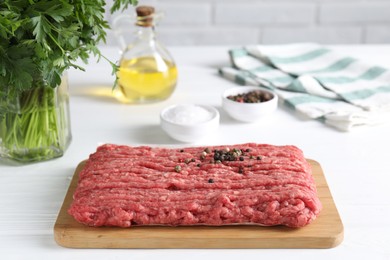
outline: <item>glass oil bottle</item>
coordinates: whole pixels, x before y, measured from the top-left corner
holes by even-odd
[[[169,53],[157,39],[155,32],[155,25],[157,17],[154,8],[150,6],[140,6],[136,8],[137,16],[136,27],[137,25],[137,32],[135,41],[128,46],[123,53],[120,61],[118,75],[118,83],[115,95],[120,102],[127,103],[150,103],[164,100],[171,96],[176,86],[178,74],[174,60]]]

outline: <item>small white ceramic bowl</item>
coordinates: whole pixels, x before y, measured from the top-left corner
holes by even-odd
[[[189,143],[198,141],[216,132],[219,126],[219,122],[220,116],[218,110],[211,106],[187,104],[179,104],[170,106],[162,110],[160,114],[160,121],[162,129],[171,137],[179,141]]]
[[[224,110],[233,118],[240,121],[245,122],[255,122],[260,120],[273,112],[277,109],[278,102],[278,98],[275,92],[268,89],[262,87],[248,86],[244,86],[240,87],[236,87],[230,88],[225,91],[222,96],[222,105]],[[235,101],[228,99],[228,96],[234,96],[240,94],[244,94],[255,90],[264,92],[268,93],[273,96],[270,100],[258,103],[243,103]]]

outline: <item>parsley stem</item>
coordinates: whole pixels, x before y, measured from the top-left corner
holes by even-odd
[[[68,115],[67,108],[66,99],[57,94],[58,88],[53,88],[46,86],[31,89],[24,92],[18,99],[20,111],[7,111],[0,120],[0,155],[6,157],[25,162],[54,158],[62,155],[70,140]]]
[[[64,56],[65,52],[65,51],[61,46],[56,40],[52,34],[49,34],[49,36],[52,40],[59,48]]]

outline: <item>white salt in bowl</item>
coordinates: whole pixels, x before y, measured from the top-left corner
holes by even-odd
[[[239,121],[250,123],[259,121],[273,112],[277,109],[278,102],[278,98],[275,92],[268,89],[262,87],[248,86],[244,86],[240,87],[233,87],[226,90],[222,95],[222,106],[225,111],[233,118]],[[235,96],[241,94],[245,94],[252,91],[259,91],[269,96],[269,100],[258,103],[243,103],[231,100],[227,97],[231,96]]]
[[[220,116],[218,110],[211,106],[188,104],[178,104],[167,107],[160,112],[160,123],[163,130],[172,138],[179,141],[189,143],[196,142],[216,132],[219,126]]]

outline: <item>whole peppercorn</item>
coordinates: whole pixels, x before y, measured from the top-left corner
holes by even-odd
[[[189,164],[191,161],[191,159],[187,159],[189,158],[185,159],[184,163],[185,162],[187,164]]]

